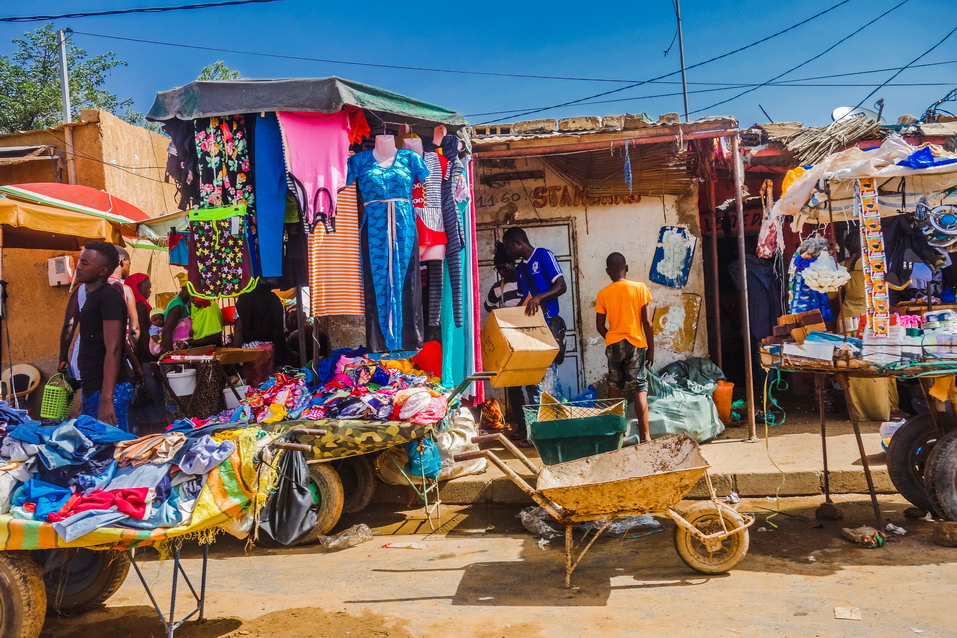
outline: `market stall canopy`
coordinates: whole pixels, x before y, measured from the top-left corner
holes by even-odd
[[[102,240],[121,245],[124,243],[118,225],[102,217],[26,202],[18,201],[5,197],[0,197],[0,227],[2,231],[1,246],[9,248],[48,249],[57,250],[79,250],[86,241]]]
[[[132,204],[99,189],[81,185],[50,182],[42,182],[0,186],[0,192],[15,199],[46,205],[105,219],[111,222],[131,226],[149,219],[147,213]]]
[[[457,112],[369,85],[336,77],[291,79],[207,81],[195,81],[182,87],[158,93],[146,119],[153,121],[177,119],[185,120],[242,113],[293,111],[330,113],[339,111],[347,104],[381,114],[383,120],[390,116],[406,120],[411,124],[444,124],[452,128],[464,126],[467,121]]]
[[[856,219],[853,204],[855,179],[876,177],[879,194],[878,205],[881,216],[897,215],[903,210],[912,210],[918,199],[925,197],[930,205],[957,204],[957,155],[929,145],[918,147],[910,145],[899,136],[892,135],[878,148],[866,150],[854,147],[832,154],[797,178],[782,197],[774,204],[772,215],[793,216],[792,228],[797,232],[807,223],[824,223]]]

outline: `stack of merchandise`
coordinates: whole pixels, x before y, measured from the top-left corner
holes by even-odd
[[[431,426],[445,417],[447,412],[446,389],[439,384],[437,379],[417,369],[410,360],[374,360],[367,357],[362,350],[354,351],[337,351],[315,375],[309,369],[278,372],[257,387],[248,389],[240,406],[204,421],[182,420],[169,427],[170,431],[184,431],[211,423],[230,423],[244,421],[269,424],[287,420],[315,420],[330,419],[380,421],[402,421]]]
[[[85,415],[48,426],[29,419],[24,412],[0,408],[0,418],[5,421],[0,444],[0,514],[9,514],[12,525],[41,528],[48,523],[62,542],[72,542],[105,527],[144,530],[143,540],[149,540],[151,531],[162,529],[165,537],[176,535],[175,529],[188,533],[226,525],[246,512],[254,495],[266,496],[270,486],[260,482],[252,459],[271,439],[260,428],[236,428],[236,424],[205,427],[187,433],[175,432],[138,437]],[[233,480],[220,481],[220,469]]]

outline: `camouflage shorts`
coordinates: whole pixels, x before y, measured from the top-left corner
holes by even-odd
[[[647,348],[638,348],[625,339],[606,347],[606,355],[608,362],[608,382],[610,387],[621,391],[640,392],[647,392],[648,388],[646,365]]]

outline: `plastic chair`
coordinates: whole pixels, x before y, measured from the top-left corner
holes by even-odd
[[[0,393],[4,400],[13,402],[22,396],[26,402],[30,396],[39,386],[41,382],[41,373],[36,367],[30,364],[17,364],[10,367],[4,367],[0,380]]]

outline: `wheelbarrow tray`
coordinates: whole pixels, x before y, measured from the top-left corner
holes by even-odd
[[[537,478],[536,491],[559,507],[565,521],[580,522],[667,511],[685,497],[710,467],[694,440],[684,435],[669,435],[650,442],[555,465],[543,467]]]

